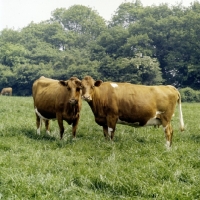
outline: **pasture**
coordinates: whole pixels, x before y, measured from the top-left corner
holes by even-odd
[[[77,132],[77,138],[72,141],[71,132],[71,126],[64,122],[65,130],[63,142],[59,140],[59,130],[57,121],[51,121],[51,135],[45,135],[44,124],[40,135],[36,135],[36,127],[35,116],[32,97],[16,97],[0,96],[0,139],[0,199],[57,199],[61,200],[68,199],[88,199],[156,199],[189,199],[200,199],[200,104],[195,103],[191,104],[187,103],[182,104],[183,114],[186,129],[183,133],[179,131],[178,108],[172,122],[174,130],[173,142],[171,150],[165,149],[165,139],[162,127],[158,128],[150,127],[136,129],[128,126],[118,125],[115,133],[114,142],[106,141],[103,136],[102,128],[95,123],[93,115],[88,105],[84,101],[82,106],[81,116]]]

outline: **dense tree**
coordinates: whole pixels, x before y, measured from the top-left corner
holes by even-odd
[[[133,4],[133,2],[122,3],[117,10],[111,20],[109,26],[116,26],[120,25],[125,28],[127,28],[130,24],[135,23],[140,20],[141,20],[141,16],[143,11],[144,11],[142,4],[140,1],[141,0],[136,0]]]
[[[51,20],[54,21],[58,22],[63,26],[67,33],[69,32],[71,37],[72,35],[72,31],[74,36],[73,35],[74,44],[78,47],[84,47],[88,41],[93,40],[97,38],[101,31],[105,30],[106,28],[105,20],[94,10],[88,7],[80,5],[75,5],[66,10],[66,9],[63,8],[57,9],[56,10],[52,12],[52,16]]]
[[[22,64],[26,62],[25,55],[26,57],[26,50],[23,45],[10,43],[5,43],[5,44],[1,46],[0,53],[0,60],[1,64],[8,66],[12,68],[20,64]]]
[[[17,31],[10,29],[5,29],[0,32],[0,87],[10,86],[14,88],[14,94],[21,95],[30,95],[33,81],[43,75],[52,78],[66,80],[72,76],[76,76],[81,79],[86,75],[90,75],[97,79],[128,82],[139,84],[172,84],[178,87],[191,87],[194,89],[200,89],[200,14],[200,2],[194,2],[188,7],[184,7],[180,4],[173,6],[166,4],[162,4],[158,6],[150,6],[144,7],[140,0],[133,2],[125,2],[120,5],[113,16],[110,22],[106,23],[104,19],[94,10],[88,7],[80,5],[75,5],[67,9],[63,8],[59,8],[53,11],[51,19],[38,23],[31,23],[22,29]]]
[[[23,95],[21,96],[30,95],[31,93],[32,85],[35,80],[42,76],[48,77],[52,77],[54,73],[53,74],[53,70],[51,64],[45,65],[42,63],[38,64],[40,65],[21,65],[14,70],[15,80],[15,81],[12,85],[14,93],[17,95]]]
[[[115,59],[115,60],[108,56],[104,58],[104,59],[100,66],[99,70],[101,73],[104,80],[110,80],[121,82],[128,82],[138,84],[144,84],[148,85],[161,84],[163,81],[161,72],[158,61],[147,56],[142,57],[139,55],[135,57],[130,59],[126,58],[121,58]]]
[[[9,87],[13,85],[15,82],[15,76],[11,69],[10,68],[10,67],[0,64],[0,87],[1,89],[5,87]]]
[[[100,36],[99,36],[97,40],[97,44],[101,46],[105,49],[106,54],[107,54],[111,57],[115,58],[123,56],[123,45],[126,43],[128,35],[128,31],[120,26],[116,26],[109,29],[105,32],[102,32]]]

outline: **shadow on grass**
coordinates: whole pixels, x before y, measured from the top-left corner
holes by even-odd
[[[49,135],[44,132],[40,132],[42,133],[39,135],[37,134],[35,130],[31,129],[22,129],[22,131],[26,137],[30,138],[30,139],[42,141],[47,141],[54,142],[54,144],[56,144],[55,148],[63,148],[67,145],[71,145],[75,143],[76,141],[76,139],[72,139],[72,137],[67,137],[64,133],[64,136],[62,140],[61,141],[59,137],[52,136],[54,135]]]
[[[191,140],[197,143],[200,143],[200,135],[199,135],[194,134],[190,135]]]
[[[22,129],[22,131],[25,135],[26,136],[29,138],[36,140],[41,140],[54,141],[59,140],[55,137],[42,132],[39,136],[36,132],[36,130],[30,129]]]

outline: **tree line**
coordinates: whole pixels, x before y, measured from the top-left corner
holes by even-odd
[[[3,29],[0,33],[0,88],[11,86],[15,95],[31,95],[32,82],[41,76],[51,77],[55,79],[66,80],[72,76],[76,76],[81,79],[86,75],[90,75],[95,79],[100,79],[104,81],[111,81],[130,82],[136,84],[156,85],[163,84],[170,84],[180,88],[184,88],[188,87],[196,90],[200,89],[200,14],[200,3],[196,1],[191,3],[189,7],[185,7],[180,4],[170,6],[167,4],[161,4],[158,6],[143,6],[140,0],[133,2],[125,2],[120,5],[112,17],[110,21],[106,21],[100,16],[96,10],[82,5],[75,5],[68,8],[58,8],[52,11],[50,19],[37,23],[32,22],[27,26],[19,30],[9,29]]]

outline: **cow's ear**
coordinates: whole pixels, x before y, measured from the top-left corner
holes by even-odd
[[[77,87],[82,88],[82,84],[80,80],[76,80],[75,82],[77,86]]]
[[[94,86],[98,87],[104,82],[101,80],[97,80],[94,85]]]
[[[60,84],[64,86],[67,86],[68,85],[67,81],[60,80],[59,83]]]

